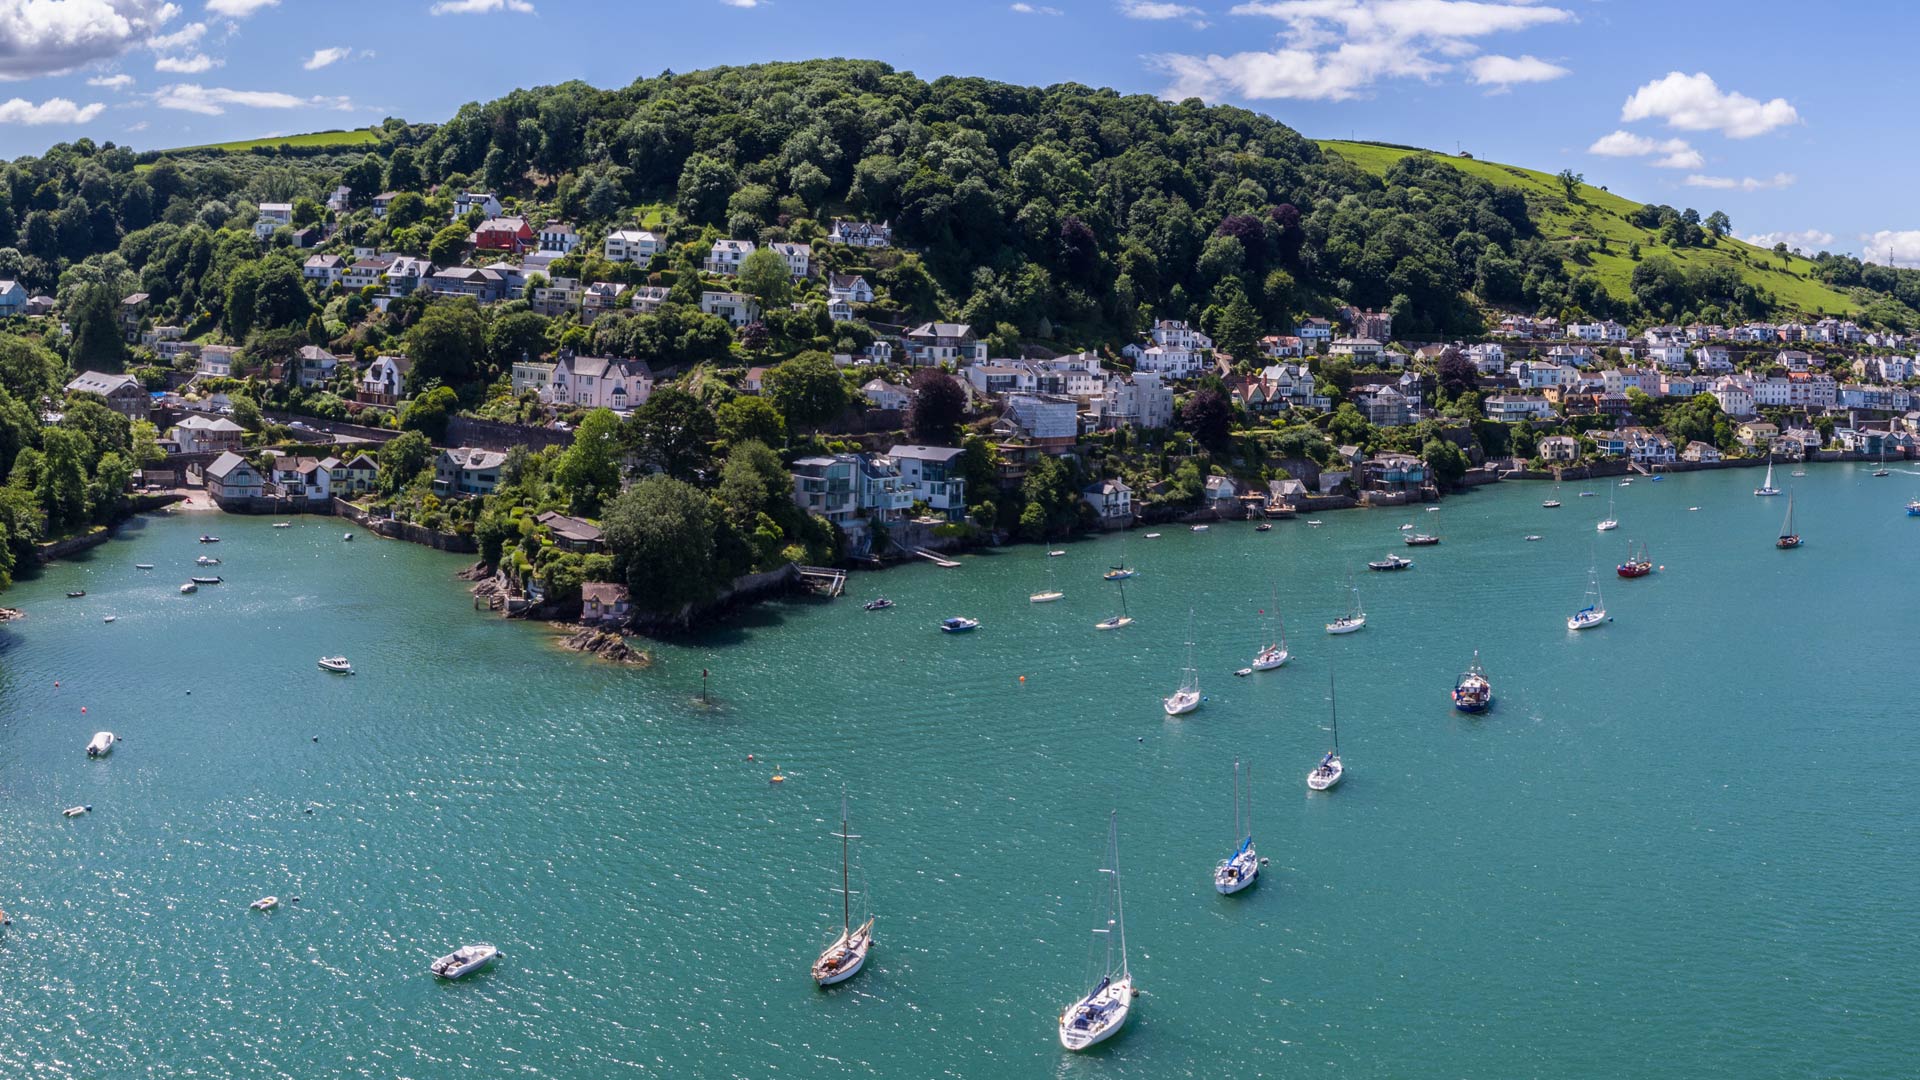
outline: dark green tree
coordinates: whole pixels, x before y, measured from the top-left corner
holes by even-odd
[[[848,405],[850,398],[845,382],[829,356],[819,351],[806,351],[771,369],[764,379],[766,392],[776,407],[790,423],[815,430],[838,417]]]
[[[675,385],[655,390],[644,404],[634,411],[628,423],[628,441],[643,462],[676,479],[689,481],[701,477],[709,466],[712,443],[716,434],[714,416],[705,404],[689,392]]]
[[[717,587],[713,528],[708,497],[696,487],[671,477],[657,474],[644,477],[610,503],[603,518],[604,537],[614,558],[616,574],[627,583],[633,604],[642,611],[671,615],[712,597]]]

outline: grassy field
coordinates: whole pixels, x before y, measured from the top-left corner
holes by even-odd
[[[1732,265],[1747,281],[1769,291],[1784,308],[1806,314],[1854,313],[1860,307],[1851,298],[1807,276],[1813,264],[1794,256],[1785,264],[1770,251],[1726,237],[1714,248],[1671,249],[1658,241],[1655,234],[1630,223],[1626,216],[1641,205],[1599,188],[1582,185],[1579,203],[1569,203],[1557,178],[1546,172],[1434,153],[1437,160],[1498,185],[1523,190],[1548,239],[1568,244],[1582,238],[1595,244],[1603,237],[1611,250],[1593,252],[1587,265],[1610,293],[1623,299],[1630,295],[1629,282],[1635,263],[1627,254],[1629,244],[1639,243],[1643,256],[1660,254],[1686,266]],[[1320,148],[1341,156],[1369,173],[1382,176],[1395,161],[1412,154],[1427,152],[1360,142],[1319,140]]]
[[[322,132],[174,148],[163,152],[170,153],[210,150],[237,152],[288,145],[299,147],[349,147],[374,143],[376,136],[372,129],[354,129],[356,130]]]

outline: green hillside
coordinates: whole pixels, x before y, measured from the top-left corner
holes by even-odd
[[[242,152],[286,146],[301,148],[342,148],[367,145],[376,141],[376,132],[370,129],[342,130],[235,141],[175,148],[164,153],[183,153],[195,151],[211,151]]]
[[[1628,254],[1629,245],[1639,243],[1643,257],[1660,253],[1685,267],[1731,265],[1746,281],[1771,293],[1785,310],[1809,314],[1856,313],[1861,304],[1812,277],[1813,262],[1792,256],[1785,265],[1770,251],[1727,237],[1714,247],[1674,249],[1661,243],[1655,232],[1633,224],[1627,216],[1642,205],[1594,186],[1582,185],[1579,203],[1569,203],[1557,178],[1548,173],[1479,160],[1373,143],[1318,139],[1318,145],[1374,175],[1384,175],[1392,164],[1410,155],[1423,154],[1485,181],[1524,192],[1532,215],[1546,238],[1569,246],[1579,237],[1595,245],[1586,265],[1612,295],[1624,300],[1630,296],[1629,281],[1636,263]],[[1600,238],[1606,239],[1608,250],[1597,250]]]

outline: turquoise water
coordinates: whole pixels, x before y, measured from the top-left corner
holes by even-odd
[[[773,604],[628,672],[555,650],[542,630],[472,613],[450,556],[362,535],[349,545],[332,519],[159,518],[6,594],[29,618],[0,628],[0,903],[15,921],[0,939],[0,1076],[47,1077],[1129,1077],[1270,1076],[1909,1076],[1920,997],[1920,766],[1908,680],[1920,521],[1902,516],[1920,474],[1828,465],[1799,481],[1800,552],[1773,549],[1785,500],[1751,497],[1757,473],[1693,473],[1620,491],[1617,533],[1595,534],[1605,495],[1544,511],[1545,485],[1506,485],[1449,500],[1443,512],[1349,511],[1256,534],[1242,524],[1126,541],[1133,628],[1096,634],[1116,591],[1097,579],[1121,541],[1076,542],[1057,560],[1031,546],[853,578],[846,601]],[[1107,812],[1118,807],[1132,968],[1145,993],[1127,1032],[1093,1054],[1066,1056],[1053,1039],[1056,1012],[1083,991]],[[806,974],[838,920],[835,820],[847,786],[879,942],[864,973],[825,993]],[[1231,849],[1231,763],[1252,766],[1263,881],[1233,899],[1213,894],[1209,871]],[[1306,792],[1304,775],[1326,745],[1328,675],[1337,675],[1347,781],[1325,796]],[[1295,658],[1282,670],[1238,680],[1275,587]],[[502,946],[498,968],[451,986],[425,974],[430,958],[472,939]],[[1208,704],[1172,722],[1157,703],[1178,681],[1190,609]],[[1477,647],[1499,698],[1483,718],[1452,713],[1447,690]],[[1405,521],[1446,537],[1401,575],[1366,574]],[[1613,624],[1577,636],[1563,629],[1596,557]],[[1332,639],[1319,627],[1344,609],[1351,570],[1371,619],[1363,633]],[[194,556],[211,551],[229,583],[178,596]],[[1664,570],[1623,582],[1610,569],[1639,540]],[[127,738],[104,762],[81,752],[99,728]],[[360,675],[325,676],[315,657],[349,654]],[[972,636],[933,630],[950,613],[983,620]],[[1030,606],[1050,564],[1065,600]],[[268,916],[246,908],[267,893],[302,899]],[[858,603],[884,591],[899,607],[870,615]],[[702,666],[712,670],[712,706],[697,703]]]

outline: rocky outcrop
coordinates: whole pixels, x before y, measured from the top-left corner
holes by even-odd
[[[652,661],[650,656],[643,651],[634,649],[623,636],[615,632],[586,626],[566,626],[567,635],[560,641],[563,648],[593,655],[608,662],[640,666],[650,665]]]

